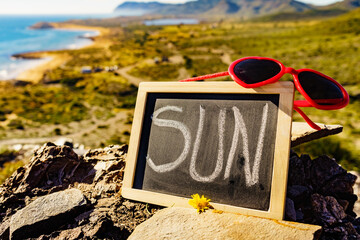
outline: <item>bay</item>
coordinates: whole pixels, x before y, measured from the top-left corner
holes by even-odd
[[[67,49],[76,49],[91,44],[91,40],[86,38],[78,37],[82,36],[90,37],[99,34],[95,31],[83,30],[43,29],[39,30],[30,29],[29,26],[41,21],[52,22],[59,22],[74,19],[101,18],[106,17],[106,15],[37,15],[0,15],[0,80],[6,80],[16,78],[16,76],[25,70],[31,68],[48,60],[49,59],[33,60],[15,59],[11,56],[14,54],[37,51]]]

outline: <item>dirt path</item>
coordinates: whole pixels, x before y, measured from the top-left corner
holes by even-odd
[[[150,64],[148,65],[154,64],[154,60],[150,59],[146,59],[133,65],[127,66],[116,71],[119,74],[123,77],[127,79],[130,83],[138,87],[140,83],[140,82],[147,81],[151,81],[151,79],[146,79],[133,76],[127,73],[129,72],[129,71],[138,65],[145,64]],[[169,58],[170,63],[176,64],[180,64],[184,63],[184,58],[180,55],[174,55]],[[189,75],[186,69],[184,68],[179,68],[179,80],[184,79],[189,77]]]
[[[131,65],[120,69],[116,71],[119,74],[123,77],[126,78],[129,82],[137,87],[139,86],[140,82],[144,81],[144,79],[133,76],[127,73],[128,72],[137,65],[135,64],[136,65]]]

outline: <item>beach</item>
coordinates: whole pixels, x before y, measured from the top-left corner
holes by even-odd
[[[50,22],[51,27],[46,29],[40,28],[39,29],[30,27],[38,24],[33,21],[41,21],[37,19],[26,18],[10,18],[10,24],[7,29],[3,24],[0,28],[5,34],[0,41],[0,80],[18,80],[36,82],[40,81],[43,77],[45,72],[58,67],[65,63],[69,60],[69,54],[62,50],[72,50],[89,47],[97,44],[104,45],[103,41],[98,41],[99,38],[107,33],[106,29],[99,27],[80,26],[63,22]],[[19,24],[14,21],[27,20]],[[2,20],[7,20],[7,17],[2,17]],[[33,20],[28,23],[28,19]],[[11,21],[15,22],[12,26]],[[98,40],[95,43],[95,38]]]
[[[42,51],[16,54],[16,58],[30,59],[34,60],[35,59],[43,60],[38,63],[34,66],[28,69],[26,69],[16,76],[15,80],[28,81],[35,83],[39,82],[43,77],[45,72],[56,68],[66,63],[70,58],[68,54],[58,50],[56,51]],[[97,46],[102,47],[107,44],[105,40],[96,40],[101,36],[105,35],[110,31],[104,28],[98,27],[93,27],[64,23],[50,23],[55,29],[64,30],[69,30],[92,31],[97,32],[96,36],[87,37],[91,39],[91,43],[84,45],[80,47],[76,47],[75,49]],[[85,38],[87,36],[81,36]],[[67,48],[63,50],[68,50]]]

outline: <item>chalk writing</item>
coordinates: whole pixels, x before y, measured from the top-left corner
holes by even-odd
[[[235,151],[238,144],[238,140],[239,132],[240,130],[243,140],[243,150],[245,161],[245,165],[244,169],[245,173],[246,185],[249,186],[255,185],[258,181],[259,177],[259,173],[260,163],[263,147],[265,130],[268,113],[268,104],[266,104],[263,109],[263,112],[259,136],[256,151],[254,164],[252,174],[250,168],[250,161],[248,142],[248,135],[246,129],[245,123],[241,114],[237,107],[233,107],[235,122],[235,129],[228,159],[225,171],[224,178],[225,179],[229,178],[231,167],[233,163]]]
[[[214,170],[212,174],[208,176],[204,177],[197,173],[195,166],[201,140],[202,132],[203,130],[205,110],[201,105],[200,108],[200,113],[199,124],[195,141],[193,152],[190,163],[190,176],[195,180],[201,182],[212,182],[220,173],[222,169],[223,165],[223,151],[224,153],[223,146],[224,133],[225,117],[225,109],[221,109],[219,114],[218,123],[219,144],[218,149],[218,155],[216,165]]]
[[[168,111],[182,112],[182,108],[174,106],[166,106],[164,107],[159,109],[154,112],[153,117],[153,122],[156,126],[165,127],[170,127],[175,128],[181,131],[184,137],[185,142],[183,151],[177,159],[173,162],[160,165],[157,166],[148,155],[147,160],[147,161],[150,167],[155,171],[161,173],[170,171],[178,167],[178,165],[182,163],[186,158],[190,150],[190,146],[191,138],[190,132],[187,126],[182,123],[178,121],[161,119],[158,118],[158,115],[163,112]]]
[[[250,160],[248,135],[243,117],[239,109],[233,105],[232,109],[235,120],[234,132],[224,174],[224,179],[228,179],[230,176],[230,171],[234,161],[236,149],[239,141],[239,135],[241,134],[243,145],[242,143],[245,162],[244,168],[246,185],[249,186],[253,186],[259,182],[259,175],[260,163],[262,155],[264,142],[264,138],[268,116],[269,108],[267,103],[263,108],[261,122],[252,171],[250,168]],[[226,115],[226,108],[220,109],[218,120],[218,148],[216,165],[213,172],[207,176],[201,176],[196,169],[196,162],[203,133],[205,114],[206,112],[204,107],[200,105],[198,129],[196,135],[190,162],[190,175],[195,181],[202,182],[213,182],[220,174],[223,168],[224,156],[224,138]],[[190,151],[191,136],[189,128],[184,124],[178,121],[158,118],[158,115],[164,112],[169,111],[182,112],[182,108],[175,106],[164,106],[155,111],[153,115],[153,124],[160,127],[169,127],[177,129],[182,132],[185,141],[183,150],[178,158],[172,162],[159,165],[156,165],[148,154],[146,158],[148,164],[155,172],[162,173],[171,171],[177,168],[186,158]]]

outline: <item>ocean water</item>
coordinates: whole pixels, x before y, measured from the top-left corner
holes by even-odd
[[[78,15],[76,16],[69,15],[59,16],[30,16],[8,15],[0,15],[0,80],[6,80],[14,78],[23,71],[49,60],[49,59],[30,60],[16,59],[11,56],[14,54],[28,52],[47,50],[72,49],[76,49],[91,44],[91,40],[89,39],[78,37],[81,36],[94,36],[99,33],[95,31],[90,31],[50,29],[44,30],[35,30],[29,29],[29,26],[41,21],[54,22],[65,21],[71,19],[98,18],[107,17],[103,15],[95,16]]]
[[[88,37],[97,35],[99,32],[86,30],[69,30],[53,29],[35,30],[28,28],[32,25],[38,22],[60,22],[72,19],[106,18],[118,16],[137,16],[142,15],[142,13],[130,11],[126,13],[118,12],[106,14],[86,15],[0,15],[0,80],[5,80],[14,79],[22,72],[50,60],[48,59],[34,59],[30,60],[22,59],[16,59],[12,57],[14,54],[38,51],[68,49],[76,49],[91,44],[92,40],[80,37],[84,36]],[[158,19],[154,20],[144,21],[144,25],[166,25],[189,24],[196,24],[200,21],[196,19]]]

